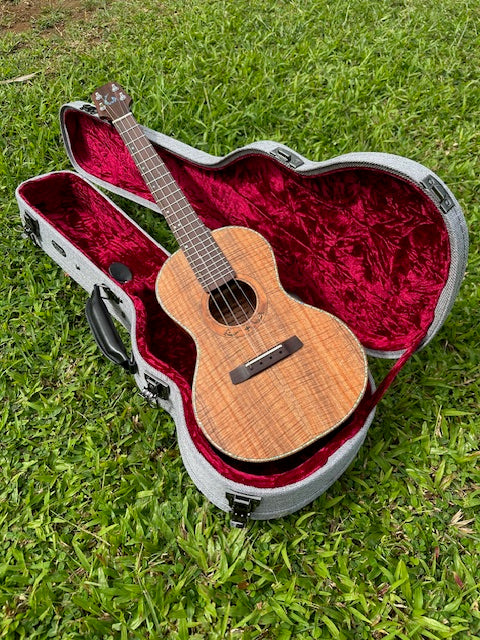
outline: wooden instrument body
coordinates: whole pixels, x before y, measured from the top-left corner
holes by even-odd
[[[207,437],[214,446],[231,457],[256,462],[280,458],[299,450],[333,430],[353,412],[364,393],[367,382],[367,364],[363,349],[348,327],[334,316],[298,301],[287,294],[280,284],[272,249],[260,234],[242,227],[226,227],[213,232],[215,240],[234,269],[237,279],[252,287],[256,296],[255,309],[249,319],[235,326],[230,326],[213,318],[209,305],[210,294],[201,287],[182,250],[178,251],[169,258],[158,275],[156,287],[157,298],[166,312],[193,337],[197,348],[197,359],[193,387],[193,405],[197,421]],[[297,335],[303,344],[299,350],[240,384],[233,384],[230,378],[231,371],[288,339]]]
[[[158,300],[168,314],[191,334],[197,346],[197,357],[192,396],[197,422],[213,445],[230,456],[245,460],[259,462],[288,456],[334,429],[350,415],[362,397],[367,381],[366,357],[357,339],[343,323],[331,315],[295,301],[281,287],[272,250],[266,241],[257,233],[241,227],[227,227],[212,233],[200,219],[130,112],[131,97],[116,83],[107,83],[92,95],[100,117],[110,119],[122,138],[155,200],[161,209],[181,249],[165,263],[157,279],[156,289]]]

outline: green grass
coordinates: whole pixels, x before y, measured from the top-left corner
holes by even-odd
[[[478,177],[480,106],[479,3],[467,0],[378,0],[297,1],[133,0],[86,3],[87,13],[49,9],[23,34],[0,30],[1,81],[36,73],[29,82],[0,84],[1,347],[0,558],[0,638],[204,639],[407,639],[480,638],[479,408],[480,332],[478,328],[480,188]],[[410,361],[381,405],[359,456],[340,480],[306,509],[281,520],[251,524],[246,530],[230,529],[227,517],[201,497],[182,466],[170,417],[150,407],[137,395],[133,382],[98,353],[83,316],[85,295],[45,254],[23,239],[13,191],[19,182],[37,174],[70,166],[60,139],[57,110],[64,101],[87,98],[94,88],[113,78],[134,94],[137,120],[211,153],[222,154],[257,139],[275,139],[318,161],[351,150],[396,152],[427,165],[448,183],[466,211],[472,242],[467,276],[455,306],[437,338]],[[157,230],[153,215],[135,208],[133,215],[150,230]],[[380,379],[386,363],[371,362],[374,375]]]

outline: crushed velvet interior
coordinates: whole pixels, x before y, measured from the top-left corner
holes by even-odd
[[[129,267],[133,274],[132,281],[121,285],[134,302],[137,319],[137,343],[140,351],[147,362],[170,377],[178,386],[182,394],[186,421],[190,434],[200,452],[221,474],[232,480],[252,486],[265,487],[283,486],[299,480],[324,465],[330,456],[363,426],[366,412],[358,412],[333,434],[295,455],[281,461],[264,465],[247,464],[226,457],[212,447],[196,423],[192,407],[191,390],[196,354],[194,343],[188,335],[166,315],[156,301],[154,290],[156,277],[167,255],[127,218],[123,217],[113,205],[79,176],[70,172],[58,172],[30,180],[21,186],[19,194],[23,200],[109,277],[108,269],[112,262],[121,262]]]
[[[284,287],[314,305],[328,310],[347,322],[367,348],[388,350],[407,349],[405,355],[373,396],[368,392],[364,402],[351,418],[332,434],[294,456],[266,465],[247,464],[224,457],[210,445],[195,421],[191,400],[191,386],[195,362],[195,348],[192,340],[160,308],[153,293],[156,276],[167,256],[80,177],[66,171],[25,182],[20,192],[23,199],[107,274],[112,261],[127,264],[135,277],[123,287],[134,303],[137,315],[137,341],[139,350],[147,362],[169,376],[181,390],[188,429],[198,450],[225,478],[256,487],[279,487],[296,482],[323,466],[331,455],[361,428],[369,411],[386,389],[401,365],[415,349],[433,319],[435,305],[448,277],[450,242],[440,214],[427,197],[412,184],[384,172],[367,169],[341,169],[316,177],[298,176],[274,160],[259,154],[242,158],[215,170],[196,165],[163,150],[159,152],[197,212],[211,229],[227,224],[242,224],[258,230],[272,243]],[[74,109],[65,111],[65,125],[77,164],[84,170],[127,191],[151,198],[119,137],[110,126]]]
[[[240,158],[216,170],[197,165],[159,149],[161,156],[198,214],[211,229],[230,224],[244,225],[259,231],[271,244],[276,256],[281,280],[287,290],[300,296],[304,301],[329,311],[346,322],[353,329],[365,348],[377,350],[399,350],[407,348],[418,331],[429,326],[439,295],[447,279],[450,259],[448,235],[440,213],[430,199],[416,185],[383,171],[364,168],[345,168],[310,177],[299,175],[268,156],[258,154]],[[65,127],[75,160],[84,171],[125,190],[153,201],[123,142],[110,124],[77,110],[70,109],[65,112]]]

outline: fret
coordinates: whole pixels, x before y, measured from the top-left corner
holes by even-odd
[[[206,241],[208,244],[209,240],[209,234],[198,227],[198,223],[194,222],[189,222],[184,225],[175,227],[174,232],[178,234],[186,242],[191,241],[195,241],[198,237],[199,241],[203,237],[207,236]],[[186,228],[188,225],[189,229]]]
[[[226,268],[222,269],[218,269],[215,273],[209,272],[200,272],[196,273],[197,277],[210,282],[216,282],[220,278],[226,277],[228,281],[232,279],[230,270]]]
[[[172,207],[176,207],[175,212],[177,214],[187,209],[195,215],[193,209],[190,204],[185,198],[182,193],[181,197],[177,197],[176,201],[173,203],[167,203],[167,208],[168,206]],[[183,202],[182,206],[179,202]]]
[[[165,194],[165,197],[176,196],[176,194],[180,193],[182,195],[179,197],[184,197],[183,193],[176,183],[176,182],[172,181],[164,184],[162,188],[164,189],[168,188],[168,189],[173,185],[175,185],[176,189],[171,189],[168,194]],[[177,196],[177,202],[179,198]]]
[[[133,138],[129,138],[129,143],[133,149],[137,152],[141,152],[145,150],[145,146],[143,146],[143,141],[141,136],[137,136]],[[137,146],[137,142],[140,142],[138,141],[142,141],[142,145],[138,149]]]
[[[143,167],[143,171],[147,174],[151,175],[156,181],[163,180],[163,175],[159,173],[158,168],[156,165],[158,161],[158,155],[156,151],[152,148],[150,151],[151,155],[147,156],[143,155],[141,160],[139,160]]]
[[[214,269],[208,267],[207,265],[203,264],[196,268],[196,273],[200,274],[206,277],[211,277],[214,279],[217,277],[215,276],[220,274],[229,272],[225,266],[217,264],[219,263],[216,260]]]
[[[162,200],[166,200],[169,197],[181,192],[179,188],[167,192],[168,187],[176,183],[172,182],[164,184],[159,183],[159,178],[155,174],[155,169],[146,168],[141,172],[147,184],[152,185],[151,192],[155,197],[156,193]],[[171,206],[175,206],[178,202],[179,198],[172,203],[167,203]],[[150,159],[156,159],[155,157]],[[183,198],[183,192],[182,195]]]
[[[203,249],[207,249],[207,254],[214,253],[221,255],[222,253],[220,249],[216,243],[212,243],[212,237],[209,231],[205,228],[198,233],[191,231],[185,234],[181,234],[186,244],[190,243],[190,246],[196,247],[196,248],[203,257],[204,254]]]
[[[151,189],[151,193],[155,196],[156,193],[159,192],[161,197],[166,200],[169,196],[174,196],[181,191],[179,188],[167,195],[166,196],[163,192],[164,188],[159,186],[157,186],[153,189]],[[168,203],[168,206],[175,206],[176,202],[178,202],[178,198],[177,201],[176,201],[172,203]]]
[[[203,279],[197,275],[197,278],[204,289],[208,291],[212,291],[231,280],[232,276],[230,272],[224,276],[218,277],[218,275],[215,279],[211,278],[207,279]]]
[[[193,248],[202,256],[206,249],[208,253],[213,251],[215,245],[212,245],[211,241],[209,236],[205,234],[201,234],[183,233],[180,232],[178,235],[178,240],[181,247],[186,250]]]
[[[133,130],[136,130],[138,126],[136,122],[134,122],[131,126],[126,128],[122,128],[122,130],[121,132],[123,135],[128,133]],[[115,124],[117,129],[121,129],[120,128],[118,125],[119,120],[118,120],[113,123]],[[132,115],[130,114],[125,114],[130,116]],[[137,138],[140,139],[140,138],[141,137]]]
[[[215,274],[205,274],[197,273],[195,274],[197,279],[204,288],[208,288],[209,292],[218,288],[222,285],[232,281],[232,277],[230,271],[223,270],[222,272],[218,272]]]
[[[178,189],[174,191],[172,190],[167,194],[165,186],[161,184],[157,179],[156,179],[154,188],[151,188],[152,194],[156,193],[158,197],[166,201],[165,206],[169,206],[173,207],[177,205],[183,197],[183,193]],[[173,202],[169,202],[168,199],[170,196],[175,198]],[[182,195],[177,195],[180,193]]]
[[[125,133],[129,133],[131,131],[135,131],[136,134],[135,137],[129,137],[129,141],[131,144],[135,144],[139,141],[143,142],[142,143],[142,148],[147,149],[149,145],[145,145],[143,132],[137,123],[135,125],[128,129]]]
[[[194,264],[199,270],[204,269],[209,269],[209,264],[212,266],[217,264],[217,260],[215,255],[209,255],[204,260],[202,255],[197,258],[192,258],[192,264]]]
[[[157,155],[149,157],[145,160],[138,160],[137,163],[138,168],[141,170],[142,175],[146,182],[152,182],[156,185],[158,182],[158,175],[156,175],[156,167],[151,168],[145,163],[150,160],[156,160]],[[135,154],[132,154],[134,158],[135,160]]]
[[[225,275],[231,272],[224,268],[218,268],[213,271],[212,269],[208,269],[204,267],[198,268],[193,267],[198,278],[208,279],[211,281],[216,281],[219,276]],[[229,278],[231,280],[231,273]]]
[[[197,216],[188,201],[185,205],[175,208],[175,205],[170,204],[164,205],[162,202],[162,209],[167,219],[172,218],[175,220],[171,222],[171,227],[173,227],[177,230],[189,223],[188,219],[193,220],[193,223],[197,224],[199,229],[205,226],[201,220]]]
[[[138,160],[139,163],[147,165],[147,163],[152,160],[155,161],[157,160],[158,156],[154,149],[150,149],[152,150],[147,150],[151,153],[148,156],[142,155]],[[157,171],[156,167],[150,168],[147,166],[146,171],[149,172],[154,173],[152,172]],[[142,151],[138,150],[140,151],[132,151],[132,155],[135,156],[141,154],[143,154],[143,149]]]
[[[215,269],[210,268],[206,265],[202,263],[201,265],[196,268],[196,272],[205,276],[214,276],[216,272],[218,274],[224,271],[226,272],[227,268],[223,265],[219,265],[218,262],[215,262]]]
[[[235,274],[232,267],[213,237],[210,231],[199,218],[154,147],[146,137],[130,112],[113,121],[116,128],[130,152],[132,157],[155,201],[163,212],[164,216],[202,287],[209,291],[234,278]]]
[[[217,274],[228,269],[223,265],[219,265],[218,260],[211,260],[210,266],[204,263],[203,261],[199,263],[189,259],[189,263],[194,270],[197,275],[214,276],[217,272]],[[187,257],[192,257],[188,255],[188,249],[186,252]]]
[[[180,234],[183,232],[190,235],[192,233],[196,235],[203,233],[209,234],[202,222],[190,215],[185,215],[181,218],[175,215],[175,219],[169,224],[174,234]],[[165,215],[168,223],[170,215],[170,210],[166,210]]]
[[[181,238],[181,245],[179,241],[179,243],[182,248],[191,255],[192,251],[195,251],[200,257],[203,261],[205,259],[205,255],[212,254],[216,251],[215,249],[215,245],[212,245],[208,236],[200,239],[198,236],[194,239],[190,238]],[[208,249],[207,254],[201,252],[202,249]],[[218,249],[216,255],[219,256],[221,255],[220,249]]]

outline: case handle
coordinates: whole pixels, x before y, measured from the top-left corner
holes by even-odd
[[[97,345],[105,356],[114,363],[119,365],[127,371],[134,374],[137,368],[132,357],[129,357],[125,346],[114,324],[111,316],[102,298],[99,285],[94,285],[93,291],[86,304],[86,316]]]

